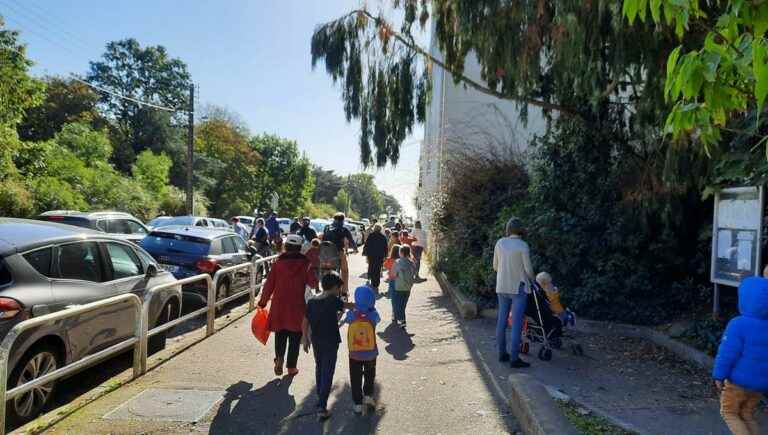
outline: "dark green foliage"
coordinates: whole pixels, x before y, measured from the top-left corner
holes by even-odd
[[[491,264],[494,244],[502,233],[503,224],[495,224],[498,217],[520,212],[527,202],[529,181],[520,156],[512,152],[510,148],[492,147],[490,152],[481,154],[458,152],[446,162],[446,172],[453,174],[441,198],[434,199],[436,207],[432,230],[440,239],[440,262],[439,267],[458,288],[484,306],[493,304],[495,300],[495,279]]]
[[[389,26],[381,20],[361,11],[349,14],[337,20],[318,27],[311,40],[312,67],[323,60],[327,72],[336,84],[340,80],[346,120],[360,119],[360,143],[361,161],[364,166],[375,165],[381,167],[389,163],[396,164],[399,158],[399,147],[412,131],[415,121],[423,122],[427,97],[429,90],[429,76],[424,72],[425,64],[406,48],[392,41],[393,35]],[[377,52],[386,53],[382,56],[369,56]],[[408,0],[405,4],[416,3]]]
[[[691,326],[683,332],[682,338],[697,348],[713,356],[715,355],[725,328],[725,323],[720,321],[709,318],[705,320],[699,320],[692,322]]]
[[[161,46],[141,47],[137,40],[132,38],[108,43],[101,61],[91,62],[90,71],[86,77],[89,82],[99,86],[117,91],[123,95],[161,106],[183,110],[188,107],[188,94],[191,83],[191,77],[184,62],[169,56],[165,48]],[[116,144],[114,163],[122,171],[128,173],[135,156],[145,149],[151,149],[155,152],[169,151],[177,133],[173,129],[171,121],[184,122],[186,114],[178,112],[160,112],[102,92],[100,102],[106,116],[114,120],[114,137]]]
[[[100,96],[88,86],[75,80],[62,78],[53,76],[44,78],[45,87],[45,98],[41,105],[26,110],[24,118],[18,127],[19,138],[26,141],[38,141],[51,139],[60,131],[63,125],[70,123],[88,123],[93,127],[99,129],[106,125],[106,120],[101,117],[96,107]]]
[[[707,292],[699,290],[706,282],[709,250],[708,239],[700,240],[700,234],[706,233],[712,209],[702,203],[696,189],[684,184],[653,184],[643,177],[653,177],[653,172],[639,175],[637,150],[629,145],[620,130],[619,121],[609,122],[597,128],[586,128],[574,120],[557,122],[547,136],[536,144],[531,195],[526,217],[536,269],[551,272],[562,291],[565,302],[583,316],[634,323],[655,323],[669,319],[680,313],[707,309]]]

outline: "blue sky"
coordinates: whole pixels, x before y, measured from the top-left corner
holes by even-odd
[[[321,66],[312,72],[309,48],[311,34],[318,24],[333,19],[358,6],[360,0],[276,0],[162,1],[138,0],[126,1],[82,0],[72,1],[50,0],[0,0],[0,14],[4,16],[8,27],[20,30],[22,41],[27,43],[29,56],[37,63],[33,70],[35,74],[85,74],[89,62],[100,57],[106,42],[134,36],[142,45],[164,45],[172,55],[186,62],[194,80],[200,87],[200,102],[220,105],[240,114],[252,131],[274,133],[295,140],[313,162],[343,175],[360,171],[357,143],[358,133],[357,123],[346,124],[339,92]],[[413,199],[418,178],[419,141],[423,138],[423,130],[419,128],[406,140],[399,166],[374,172],[379,187],[395,195],[409,213],[413,213]]]

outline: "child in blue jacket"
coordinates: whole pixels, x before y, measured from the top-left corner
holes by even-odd
[[[355,289],[355,300],[353,309],[348,310],[342,323],[348,323],[348,336],[350,379],[355,414],[360,414],[370,407],[375,409],[376,405],[374,398],[374,389],[378,351],[375,329],[380,320],[380,316],[375,308],[376,294],[373,289],[367,286],[361,286]]]
[[[753,435],[762,433],[754,414],[763,395],[768,392],[768,278],[751,277],[743,280],[738,290],[740,316],[734,318],[728,323],[718,350],[713,371],[713,377],[717,386],[721,391],[721,413],[730,430],[736,435]]]

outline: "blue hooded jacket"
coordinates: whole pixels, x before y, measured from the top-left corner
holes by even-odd
[[[738,290],[740,316],[733,318],[728,324],[721,341],[715,361],[713,376],[714,380],[727,380],[745,389],[758,392],[768,393],[768,279],[755,277],[750,277],[743,281]]]
[[[380,316],[375,308],[376,296],[374,290],[367,286],[360,286],[355,289],[354,297],[355,301],[355,308],[347,311],[346,315],[343,322],[348,324],[353,322],[360,314],[364,314],[371,323],[372,321],[374,328],[381,321]],[[378,354],[378,348],[368,352],[350,352],[350,359],[365,361],[375,359]]]

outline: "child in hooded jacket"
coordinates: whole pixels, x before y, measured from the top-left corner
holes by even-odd
[[[384,262],[384,268],[388,271],[387,276],[388,290],[387,297],[392,299],[395,288],[395,280],[394,267],[395,263],[399,257],[400,245],[396,244],[390,247],[389,250],[390,253],[388,258]]]
[[[757,277],[751,277],[743,280],[738,290],[740,316],[733,318],[727,325],[718,350],[713,370],[713,378],[721,394],[721,415],[734,435],[754,435],[761,434],[759,424],[755,416],[755,412],[761,399],[768,391],[768,315],[768,279]]]
[[[367,286],[361,286],[356,289],[354,294],[355,306],[347,312],[342,322],[348,325],[348,337],[350,377],[350,381],[354,405],[354,413],[360,414],[368,407],[375,407],[375,401],[373,396],[378,352],[375,329],[381,318],[375,308],[376,295],[374,290]]]

